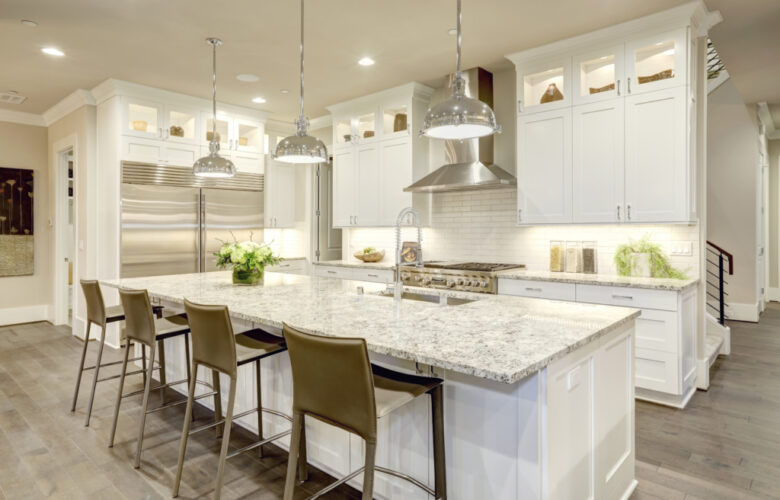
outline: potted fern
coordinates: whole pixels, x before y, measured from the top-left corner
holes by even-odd
[[[282,259],[274,254],[270,247],[266,244],[259,244],[251,240],[240,243],[236,241],[232,243],[224,242],[219,251],[214,254],[217,258],[217,267],[222,268],[231,267],[233,272],[232,279],[234,284],[249,285],[263,284],[265,267],[279,264]]]
[[[617,246],[614,261],[618,274],[622,276],[641,276],[659,278],[686,279],[685,273],[672,267],[659,244],[650,241],[649,235],[645,235],[642,239]]]

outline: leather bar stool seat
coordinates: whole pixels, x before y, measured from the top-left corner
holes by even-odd
[[[217,420],[213,423],[190,430],[190,424],[194,402],[195,378],[190,384],[184,423],[181,438],[177,468],[172,494],[178,497],[188,439],[190,435],[213,427],[224,426],[214,493],[215,499],[220,499],[226,459],[258,447],[263,456],[263,445],[291,434],[291,430],[286,430],[264,439],[262,413],[265,412],[292,421],[291,416],[262,406],[261,360],[286,351],[286,346],[283,338],[260,329],[254,329],[235,335],[227,306],[201,305],[185,300],[185,308],[192,334],[193,351],[192,362],[192,371],[195,375],[200,366],[211,369],[216,391],[219,392],[219,373],[229,376],[230,385],[226,415],[221,419],[221,400],[218,396],[215,401],[215,412]],[[256,407],[234,415],[238,367],[255,363]],[[232,420],[257,413],[258,440],[228,454]]]
[[[123,398],[143,394],[143,399],[139,424],[134,467],[139,469],[147,414],[173,406],[185,403],[186,398],[166,404],[163,393],[167,387],[190,382],[191,378],[189,363],[189,343],[188,338],[190,330],[186,315],[174,315],[166,317],[155,316],[155,309],[151,304],[146,290],[119,289],[119,295],[126,315],[124,333],[127,337],[121,371],[108,447],[113,447],[121,402]],[[187,370],[185,379],[172,382],[166,382],[165,371],[164,340],[183,336]],[[148,348],[150,352],[148,370],[145,365],[141,371],[127,372],[127,366],[131,343],[141,346],[144,351]],[[144,373],[144,389],[124,394],[123,390],[126,376],[138,373]],[[150,392],[160,390],[162,404],[150,411],[148,407]],[[156,387],[151,386],[154,370],[158,370],[160,383]],[[154,364],[159,351],[159,363]]]
[[[377,419],[389,414],[417,398],[427,393],[441,384],[441,380],[435,378],[415,376],[393,371],[377,365],[371,365],[372,370],[375,395]]]

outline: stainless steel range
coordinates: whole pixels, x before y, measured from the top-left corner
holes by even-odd
[[[501,270],[524,268],[525,265],[467,262],[426,261],[422,267],[408,266],[402,266],[401,279],[404,285],[421,287],[485,293],[497,293],[497,282],[496,273]]]

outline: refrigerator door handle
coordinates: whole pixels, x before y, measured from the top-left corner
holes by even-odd
[[[199,214],[198,219],[198,267],[200,273],[204,272],[205,236],[206,212],[206,195],[199,191],[198,200],[198,210]]]

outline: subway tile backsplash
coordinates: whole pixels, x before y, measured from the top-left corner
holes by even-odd
[[[597,225],[558,225],[519,227],[515,226],[516,190],[495,190],[433,194],[431,225],[423,230],[423,255],[426,260],[451,259],[525,264],[530,270],[544,270],[549,268],[549,240],[597,241],[598,245],[598,271],[602,274],[616,274],[613,258],[616,247],[630,239],[638,239],[649,233],[652,241],[660,243],[669,253],[671,242],[693,242],[693,256],[670,256],[671,264],[693,277],[698,276],[698,225],[621,225],[617,224]],[[386,261],[392,262],[395,243],[395,230],[391,228],[360,228],[345,230],[344,243],[344,258],[354,259],[351,254],[366,246],[373,246],[387,251]],[[403,228],[403,239],[416,239],[416,229]]]

